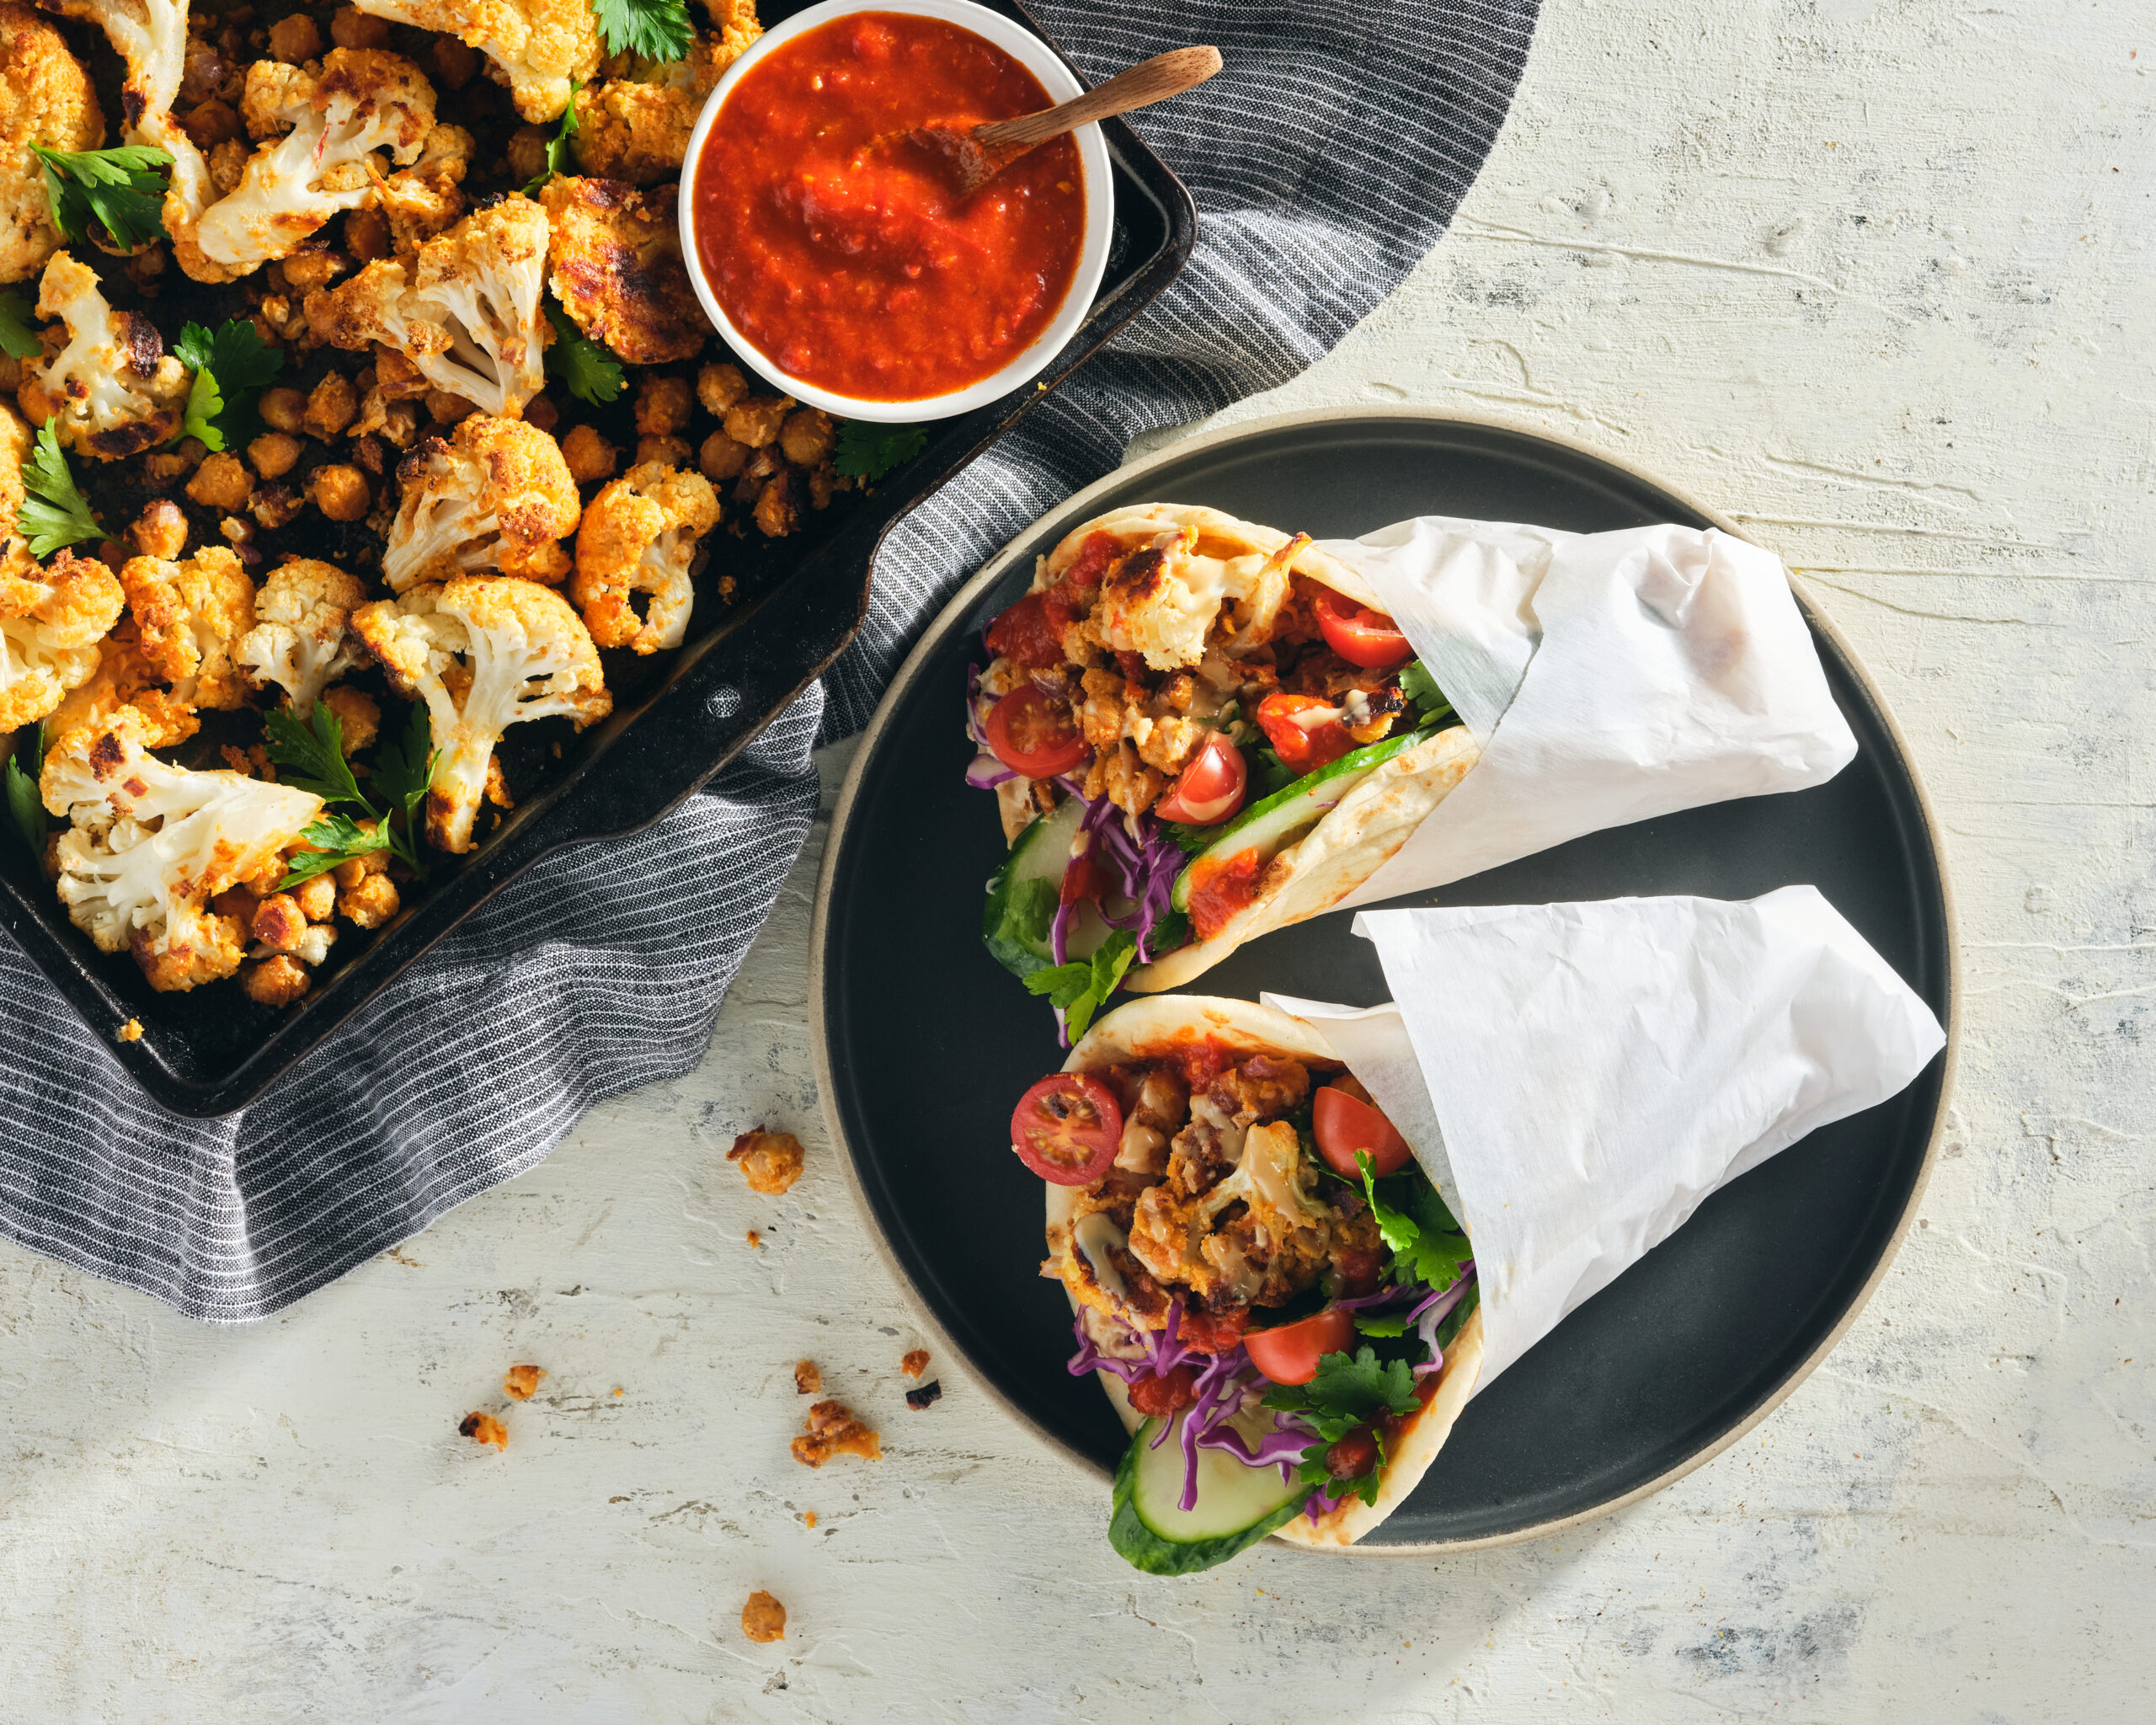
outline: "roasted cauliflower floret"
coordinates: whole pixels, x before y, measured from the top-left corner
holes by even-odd
[[[383,554],[383,576],[393,591],[403,592],[419,582],[483,569],[555,584],[569,572],[572,559],[558,540],[577,529],[581,501],[558,446],[548,435],[520,421],[472,414],[459,422],[450,441],[425,438],[408,455],[397,470],[403,495]]]
[[[56,709],[66,693],[91,680],[99,665],[98,644],[120,617],[120,585],[103,563],[63,551],[42,571],[33,563],[11,563],[0,571],[0,733],[45,718]]]
[[[182,563],[140,556],[126,562],[118,577],[139,633],[143,657],[182,703],[220,711],[248,706],[250,686],[233,656],[235,647],[255,623],[255,589],[236,553],[227,546],[200,548]]]
[[[751,0],[721,0],[713,9],[723,26],[719,33],[697,33],[685,61],[657,63],[638,58],[603,83],[584,87],[576,94],[579,124],[572,142],[578,164],[584,174],[647,187],[679,175],[688,140],[705,99],[726,68],[762,34]]]
[[[513,419],[543,387],[542,300],[549,227],[542,210],[526,198],[511,197],[471,216],[421,247],[411,262],[377,259],[339,287],[308,295],[305,311],[316,339],[352,350],[379,343],[396,349],[413,362],[433,387],[472,402],[482,414]]]
[[[596,17],[587,0],[354,0],[362,13],[456,36],[487,56],[499,76],[510,88],[518,112],[526,121],[544,123],[558,120],[569,101],[572,83],[590,83],[603,54]]]
[[[721,509],[712,486],[700,473],[679,472],[660,462],[640,464],[603,489],[585,511],[578,534],[571,598],[579,606],[595,642],[604,647],[631,646],[641,654],[680,645],[694,601],[690,565],[699,539],[718,524]],[[640,620],[631,601],[638,592],[648,595],[644,615]]]
[[[328,684],[362,660],[362,653],[349,631],[350,614],[366,600],[365,586],[359,579],[327,562],[294,557],[270,573],[254,598],[255,625],[236,644],[232,658],[257,684],[273,683],[284,689],[293,712],[304,718]]]
[[[418,160],[410,167],[377,181],[371,201],[388,222],[394,251],[407,254],[456,222],[464,212],[466,200],[460,189],[475,147],[471,133],[455,125],[437,124],[426,134]]]
[[[155,748],[173,747],[195,735],[200,727],[195,708],[160,686],[160,676],[142,654],[138,628],[132,619],[125,617],[98,645],[96,669],[88,679],[67,692],[48,721],[47,736],[56,739],[85,725],[105,724],[123,708],[131,708],[140,715],[146,745]]]
[[[683,261],[675,215],[677,189],[670,184],[644,191],[623,181],[557,175],[539,193],[551,223],[550,284],[568,316],[587,337],[604,344],[626,361],[643,366],[691,358],[701,350],[711,328],[695,298]]]
[[[229,772],[191,772],[151,757],[141,715],[124,708],[109,722],[71,731],[47,756],[40,780],[45,809],[71,823],[55,846],[59,896],[72,920],[104,952],[131,951],[156,989],[184,990],[233,974],[243,960],[245,930],[238,917],[213,911],[208,900],[269,868],[323,809],[322,799],[307,793]]]
[[[40,318],[60,319],[66,336],[48,329],[42,358],[24,361],[19,398],[25,414],[40,424],[51,419],[61,443],[99,459],[110,460],[137,453],[167,441],[179,427],[191,379],[186,368],[164,351],[162,338],[148,318],[137,312],[115,311],[104,298],[96,275],[65,250],[54,254],[44,270],[36,310]]]
[[[188,0],[48,0],[43,9],[98,24],[129,68],[121,91],[124,142],[164,150],[174,158],[168,190],[162,204],[161,218],[182,268],[195,279],[212,283],[231,280],[235,273],[205,260],[195,243],[195,227],[216,195],[207,161],[171,111],[185,74],[188,43]]]
[[[0,284],[25,280],[35,275],[63,240],[52,216],[41,167],[27,148],[32,143],[67,152],[94,150],[104,142],[104,120],[88,78],[57,30],[24,5],[0,3]]]
[[[355,612],[353,627],[402,695],[426,702],[438,757],[426,805],[426,836],[437,847],[458,853],[472,848],[472,823],[488,789],[496,742],[511,723],[565,716],[580,729],[610,713],[612,703],[592,639],[567,601],[550,589],[515,577],[486,579],[462,577],[442,585],[423,584],[394,601],[376,601]]]
[[[385,149],[399,165],[414,162],[435,120],[435,93],[411,61],[387,51],[333,49],[316,72],[268,60],[249,67],[241,109],[251,133],[262,137],[290,128],[279,142],[264,145],[248,159],[237,189],[206,210],[195,228],[195,242],[211,264],[239,274],[289,254],[333,216],[365,200],[379,171],[372,153]]]

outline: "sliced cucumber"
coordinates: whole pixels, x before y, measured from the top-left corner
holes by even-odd
[[[1053,812],[1036,819],[1021,832],[1004,864],[989,883],[983,921],[983,937],[992,956],[1021,978],[1054,964],[1049,930],[1071,848],[1086,812],[1086,804],[1075,797],[1067,797]],[[1088,958],[1106,938],[1108,928],[1088,905],[1074,913],[1066,947],[1070,959]]]
[[[1186,1471],[1178,1427],[1155,1448],[1150,1447],[1161,1423],[1150,1418],[1138,1429],[1118,1471],[1109,1540],[1116,1551],[1134,1567],[1156,1575],[1193,1573],[1226,1562],[1299,1514],[1311,1488],[1303,1484],[1283,1485],[1278,1466],[1249,1468],[1223,1450],[1199,1450],[1196,1507],[1187,1513],[1178,1508]]]
[[[1312,826],[1359,784],[1379,765],[1437,733],[1436,726],[1407,731],[1368,745],[1307,774],[1246,809],[1224,827],[1180,873],[1171,893],[1174,909],[1187,911],[1190,889],[1196,865],[1208,857],[1220,861],[1255,848],[1266,862]]]

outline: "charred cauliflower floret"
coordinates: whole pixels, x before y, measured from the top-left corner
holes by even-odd
[[[121,91],[124,142],[163,150],[174,158],[160,215],[176,257],[190,276],[206,282],[228,281],[236,273],[204,259],[195,243],[195,227],[216,195],[206,159],[171,112],[185,74],[188,45],[188,0],[46,0],[44,9],[97,24],[129,68]]]
[[[211,263],[239,274],[287,255],[332,217],[366,200],[379,172],[372,154],[385,149],[399,165],[414,162],[435,120],[435,92],[412,61],[387,51],[332,49],[317,72],[272,61],[256,61],[248,70],[241,110],[251,135],[264,138],[284,130],[286,136],[248,157],[236,190],[205,211],[195,229],[195,243]]]
[[[675,214],[677,188],[670,184],[643,190],[622,181],[557,175],[539,194],[551,222],[550,284],[568,314],[588,338],[600,342],[632,365],[662,364],[691,357],[702,349],[710,327],[696,300],[684,265]]]
[[[231,657],[258,684],[275,684],[283,689],[295,713],[305,718],[328,684],[361,660],[360,652],[349,629],[350,614],[366,600],[361,581],[328,562],[294,557],[270,573],[254,598],[255,624],[237,644]]]
[[[426,702],[438,757],[426,805],[426,836],[437,847],[456,853],[472,849],[473,821],[488,786],[495,745],[510,724],[546,718],[567,717],[580,729],[610,713],[612,703],[592,638],[566,601],[552,590],[518,578],[466,579],[417,586],[398,600],[372,602],[354,614],[353,627],[402,695]]]
[[[64,250],[55,254],[45,265],[35,310],[40,318],[61,320],[66,334],[47,330],[43,358],[24,361],[19,398],[25,414],[40,424],[51,419],[62,444],[100,459],[111,460],[140,452],[167,441],[179,427],[191,379],[185,367],[164,352],[163,340],[149,318],[136,312],[115,311],[106,302],[94,274]]]
[[[378,180],[369,200],[389,226],[393,251],[407,254],[455,222],[464,213],[466,200],[461,190],[475,146],[472,135],[461,126],[438,123],[425,135],[418,159],[410,167]]]
[[[139,632],[132,619],[125,617],[97,646],[97,667],[88,679],[67,692],[47,723],[47,736],[55,739],[87,724],[104,724],[125,707],[139,714],[147,745],[158,748],[175,746],[197,734],[200,724],[194,708],[161,686],[160,676],[141,653]]]
[[[581,500],[558,446],[550,435],[520,421],[472,414],[459,422],[449,442],[431,437],[420,441],[397,469],[403,495],[382,558],[384,578],[393,591],[403,592],[419,582],[483,569],[555,584],[569,572],[572,559],[558,541],[578,528]]]
[[[234,658],[234,648],[255,623],[255,590],[237,554],[226,546],[200,548],[182,563],[141,556],[128,560],[118,578],[138,631],[143,658],[183,703],[201,708],[227,711],[248,705],[249,684]]]
[[[596,16],[587,0],[355,0],[360,12],[454,36],[486,55],[511,92],[520,115],[531,123],[557,120],[569,101],[572,83],[589,83],[600,65],[602,51]]]
[[[1145,1188],[1136,1201],[1129,1249],[1150,1274],[1166,1284],[1186,1285],[1209,1300],[1273,1305],[1312,1284],[1326,1266],[1337,1217],[1315,1194],[1315,1168],[1302,1154],[1294,1127],[1285,1122],[1235,1127],[1221,1119],[1214,1126],[1231,1150],[1235,1136],[1241,1139],[1234,1171],[1201,1193],[1188,1196],[1176,1179]],[[1205,1130],[1203,1110],[1195,1101],[1193,1113]]]
[[[104,952],[131,951],[156,989],[184,990],[233,974],[245,956],[241,919],[213,911],[211,899],[268,868],[322,809],[322,799],[305,792],[229,772],[189,772],[150,756],[143,719],[124,708],[109,722],[72,730],[46,756],[40,792],[47,811],[71,823],[55,846],[59,896],[72,920]]]
[[[19,563],[0,570],[0,733],[31,724],[54,713],[67,692],[90,681],[99,665],[99,642],[113,627],[120,614],[120,585],[103,563],[62,551],[48,568]]]
[[[472,402],[483,414],[515,419],[543,386],[542,300],[549,227],[542,210],[526,198],[510,197],[471,216],[421,247],[412,261],[376,260],[334,290],[318,291],[306,299],[307,317],[317,339],[348,350],[364,350],[377,343],[396,349],[414,363],[432,387]]]
[[[41,166],[28,150],[31,143],[68,152],[96,150],[104,142],[104,120],[88,77],[56,29],[23,4],[0,3],[0,284],[25,280],[35,275],[63,240],[51,215]]]
[[[606,647],[630,646],[641,654],[680,646],[694,601],[690,565],[700,538],[719,521],[720,506],[712,486],[701,475],[651,462],[638,465],[601,490],[584,512],[576,542],[575,571],[569,590],[597,644]],[[631,601],[638,592],[648,597],[642,619]]]
[[[720,0],[712,9],[723,29],[695,35],[686,60],[658,63],[638,58],[605,83],[580,88],[575,96],[579,121],[572,142],[579,167],[587,174],[648,186],[677,176],[685,159],[686,144],[705,99],[726,68],[761,35],[752,0]]]

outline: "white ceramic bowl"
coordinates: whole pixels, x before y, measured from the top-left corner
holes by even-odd
[[[804,32],[841,17],[864,12],[898,13],[938,19],[969,29],[1008,53],[1032,72],[1057,104],[1083,93],[1075,77],[1046,43],[1005,16],[966,0],[825,0],[774,27],[730,66],[707,99],[688,142],[678,208],[681,244],[690,278],[707,318],[742,361],[781,392],[842,418],[888,423],[916,423],[960,414],[995,400],[1033,379],[1074,335],[1091,307],[1107,262],[1113,222],[1112,172],[1108,154],[1097,123],[1072,133],[1079,152],[1086,204],[1086,227],[1081,258],[1068,293],[1049,323],[1034,342],[999,371],[960,390],[910,401],[867,401],[839,394],[792,377],[750,343],[726,315],[705,274],[695,232],[695,177],[702,147],[718,113],[744,76],[766,56]]]

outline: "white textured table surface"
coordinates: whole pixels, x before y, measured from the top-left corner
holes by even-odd
[[[1512,414],[1609,446],[1732,513],[1808,571],[1907,727],[1945,824],[1966,944],[1967,1018],[1956,1127],[1908,1247],[1839,1351],[1749,1439],[1662,1496],[1561,1539],[1441,1563],[1326,1561],[1273,1549],[1179,1584],[1139,1577],[1106,1547],[1101,1491],[1032,1447],[947,1360],[941,1403],[910,1415],[895,1368],[915,1334],[862,1241],[818,1122],[803,997],[813,844],[736,988],[701,1070],[595,1114],[542,1167],[273,1322],[217,1333],[14,1250],[0,1248],[0,1718],[32,1720],[844,1720],[2074,1719],[2146,1718],[2156,1582],[2150,1055],[2156,932],[2148,663],[2156,654],[2156,296],[2149,289],[2156,27],[2124,3],[1550,3],[1517,109],[1452,236],[1369,323],[1292,387],[1246,410],[1400,399]],[[805,1353],[887,1436],[885,1461],[799,1468],[792,1361]],[[737,1130],[763,1119],[803,1135],[811,1165],[787,1199],[756,1199],[721,1156]],[[455,1435],[517,1359],[551,1373],[499,1455]],[[790,1608],[783,1645],[747,1644],[737,1614],[757,1586]]]

